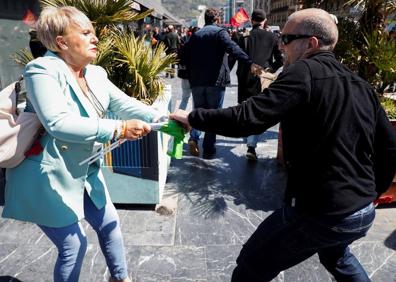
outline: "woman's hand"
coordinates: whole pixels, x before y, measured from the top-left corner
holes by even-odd
[[[130,140],[135,140],[140,138],[148,134],[151,130],[151,129],[150,125],[143,121],[135,119],[131,119],[126,121],[125,122],[126,129],[124,138]]]

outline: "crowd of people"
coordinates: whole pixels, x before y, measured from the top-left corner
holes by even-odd
[[[226,86],[230,85],[230,71],[238,60],[237,74],[238,78],[238,104],[248,98],[261,92],[260,78],[249,70],[254,60],[253,68],[257,71],[264,70],[274,72],[282,66],[282,57],[278,45],[279,35],[269,30],[265,12],[260,9],[254,10],[251,16],[252,29],[250,32],[245,28],[238,29],[224,28],[218,25],[220,20],[220,15],[218,9],[208,8],[205,14],[205,26],[201,29],[197,27],[181,28],[176,31],[173,25],[169,25],[161,32],[158,27],[145,26],[146,41],[151,43],[154,49],[161,41],[166,45],[167,54],[176,53],[179,59],[177,75],[181,80],[182,96],[179,108],[185,110],[192,94],[194,108],[221,108]],[[206,132],[202,143],[202,158],[213,158],[216,152],[215,144],[217,135]],[[191,155],[198,157],[201,156],[201,152],[199,147],[200,131],[192,129],[188,143]],[[255,149],[260,135],[253,135],[246,138],[247,148],[246,158],[256,162],[257,156]],[[172,64],[172,70],[165,76],[172,78],[176,75],[175,70],[176,66]]]
[[[188,145],[192,155],[201,156],[199,141],[201,131],[206,132],[202,143],[202,157],[211,159],[216,153],[216,134],[247,138],[247,157],[256,161],[257,135],[280,122],[283,133],[284,158],[288,177],[284,205],[264,220],[243,246],[232,275],[232,281],[269,281],[283,271],[318,253],[321,262],[337,281],[370,281],[369,277],[349,248],[350,243],[366,235],[374,220],[376,210],[372,202],[390,185],[396,170],[396,135],[387,118],[372,87],[337,61],[332,51],[338,40],[338,29],[333,17],[322,9],[307,9],[295,12],[288,19],[279,36],[267,30],[266,14],[261,10],[254,10],[251,16],[253,27],[249,34],[234,36],[219,25],[220,11],[209,7],[205,13],[205,26],[198,30],[182,29],[179,35],[171,24],[164,33],[156,28],[146,30],[148,42],[154,46],[163,41],[169,53],[178,53],[185,87],[191,90],[194,110],[186,113],[186,100],[181,105],[179,110],[169,116],[191,130]],[[109,281],[129,281],[125,252],[118,214],[109,196],[100,167],[100,160],[90,164],[79,165],[79,161],[88,157],[103,143],[113,140],[135,140],[151,132],[150,122],[158,121],[160,115],[155,109],[127,96],[108,80],[105,69],[89,64],[96,58],[98,41],[92,24],[85,14],[73,7],[48,8],[43,9],[37,23],[37,38],[48,51],[27,65],[24,74],[28,99],[25,111],[36,112],[45,130],[39,140],[42,150],[24,160],[19,166],[7,170],[5,202],[3,217],[35,223],[59,250],[53,276],[54,281],[78,281],[88,243],[81,221],[84,217],[96,232],[110,275]],[[238,105],[222,109],[225,88],[230,82],[230,62],[238,60]],[[262,89],[259,77],[263,72],[274,72],[281,67],[278,78],[266,88]],[[123,120],[110,120],[105,115],[110,110]],[[188,93],[183,93],[183,98],[188,100]]]

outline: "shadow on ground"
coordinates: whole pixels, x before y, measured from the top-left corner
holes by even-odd
[[[385,246],[391,249],[396,250],[396,230],[395,230],[385,239],[384,244]]]
[[[9,276],[0,276],[0,282],[22,282],[22,281],[16,278]]]
[[[220,139],[216,144],[217,151],[216,157],[210,160],[206,160],[190,156],[186,144],[184,148],[184,157],[180,160],[172,160],[172,164],[168,173],[167,184],[167,194],[182,194],[190,201],[193,207],[193,212],[206,217],[223,216],[228,207],[227,202],[231,201],[237,205],[245,205],[247,209],[267,211],[273,210],[279,207],[282,201],[285,183],[285,174],[282,168],[278,164],[277,159],[266,157],[261,158],[256,162],[247,161],[244,155],[246,148],[241,139],[230,140],[228,139],[224,142]],[[277,132],[272,131],[268,131],[261,136],[260,142],[265,142],[278,138]]]

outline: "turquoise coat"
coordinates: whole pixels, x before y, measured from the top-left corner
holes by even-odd
[[[116,124],[114,120],[98,118],[94,108],[83,93],[65,62],[52,52],[47,52],[45,56],[34,60],[27,65],[24,73],[27,95],[46,131],[40,139],[40,143],[44,149],[39,155],[27,157],[19,166],[6,171],[6,184],[5,203],[3,211],[3,217],[31,222],[50,227],[63,227],[76,222],[84,217],[83,198],[85,189],[97,208],[102,208],[110,199],[103,176],[100,170],[100,161],[90,165],[78,165],[81,161],[86,159],[92,154],[94,142],[104,143],[110,141],[113,135]],[[103,108],[114,113],[123,119],[139,119],[149,122],[159,114],[156,110],[126,95],[110,82],[104,69],[98,66],[88,65],[85,69],[85,76],[89,87],[99,100]]]

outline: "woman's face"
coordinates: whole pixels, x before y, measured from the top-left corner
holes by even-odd
[[[97,47],[98,39],[95,34],[93,27],[91,24],[83,27],[75,24],[72,24],[66,31],[65,35],[61,36],[61,50],[62,48],[61,54],[65,57],[67,62],[74,65],[81,65],[85,66],[91,62],[96,58],[97,52]]]

